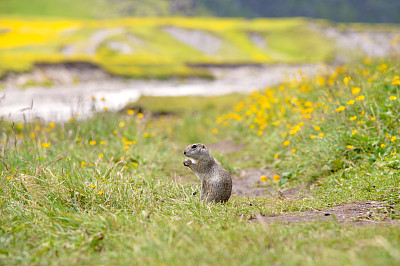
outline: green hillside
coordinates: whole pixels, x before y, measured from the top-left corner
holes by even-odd
[[[134,0],[89,0],[85,1],[69,0],[37,0],[33,1],[23,0],[2,0],[0,4],[0,14],[26,15],[33,16],[49,16],[73,18],[113,18],[127,16],[202,16],[235,17],[307,17],[327,19],[340,22],[396,23],[400,23],[400,1],[382,0],[378,1],[372,0],[352,0],[348,1],[340,0],[327,0],[323,1],[313,0],[284,0],[280,1],[266,0],[221,0],[217,1],[209,0],[148,0],[144,1]]]
[[[289,19],[257,19],[253,20],[206,18],[133,18],[104,20],[50,19],[27,19],[3,18],[0,22],[0,72],[17,71],[29,71],[35,63],[56,63],[72,61],[86,62],[94,64],[113,74],[130,77],[152,77],[161,78],[169,76],[210,76],[204,69],[187,67],[188,65],[205,64],[249,64],[272,63],[311,63],[327,61],[333,58],[335,47],[329,39],[319,32],[308,27],[310,20],[297,18]]]

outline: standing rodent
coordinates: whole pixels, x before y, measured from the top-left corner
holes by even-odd
[[[232,186],[232,178],[228,171],[221,166],[210,154],[206,146],[200,143],[188,145],[184,152],[183,152],[185,156],[189,158],[182,163],[191,169],[201,180],[201,199],[209,202],[213,201],[218,202],[227,202],[231,196]]]

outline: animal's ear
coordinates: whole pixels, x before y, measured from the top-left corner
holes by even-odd
[[[203,143],[202,148],[205,149],[205,145]]]

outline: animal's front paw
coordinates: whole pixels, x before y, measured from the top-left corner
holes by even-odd
[[[183,163],[184,166],[190,166],[192,164],[191,160],[185,160]]]

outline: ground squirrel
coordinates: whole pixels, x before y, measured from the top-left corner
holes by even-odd
[[[232,186],[232,179],[228,171],[221,166],[210,154],[207,148],[204,144],[197,143],[189,145],[183,152],[185,156],[189,158],[182,163],[191,169],[201,180],[201,200],[220,202],[227,202],[231,196]]]

